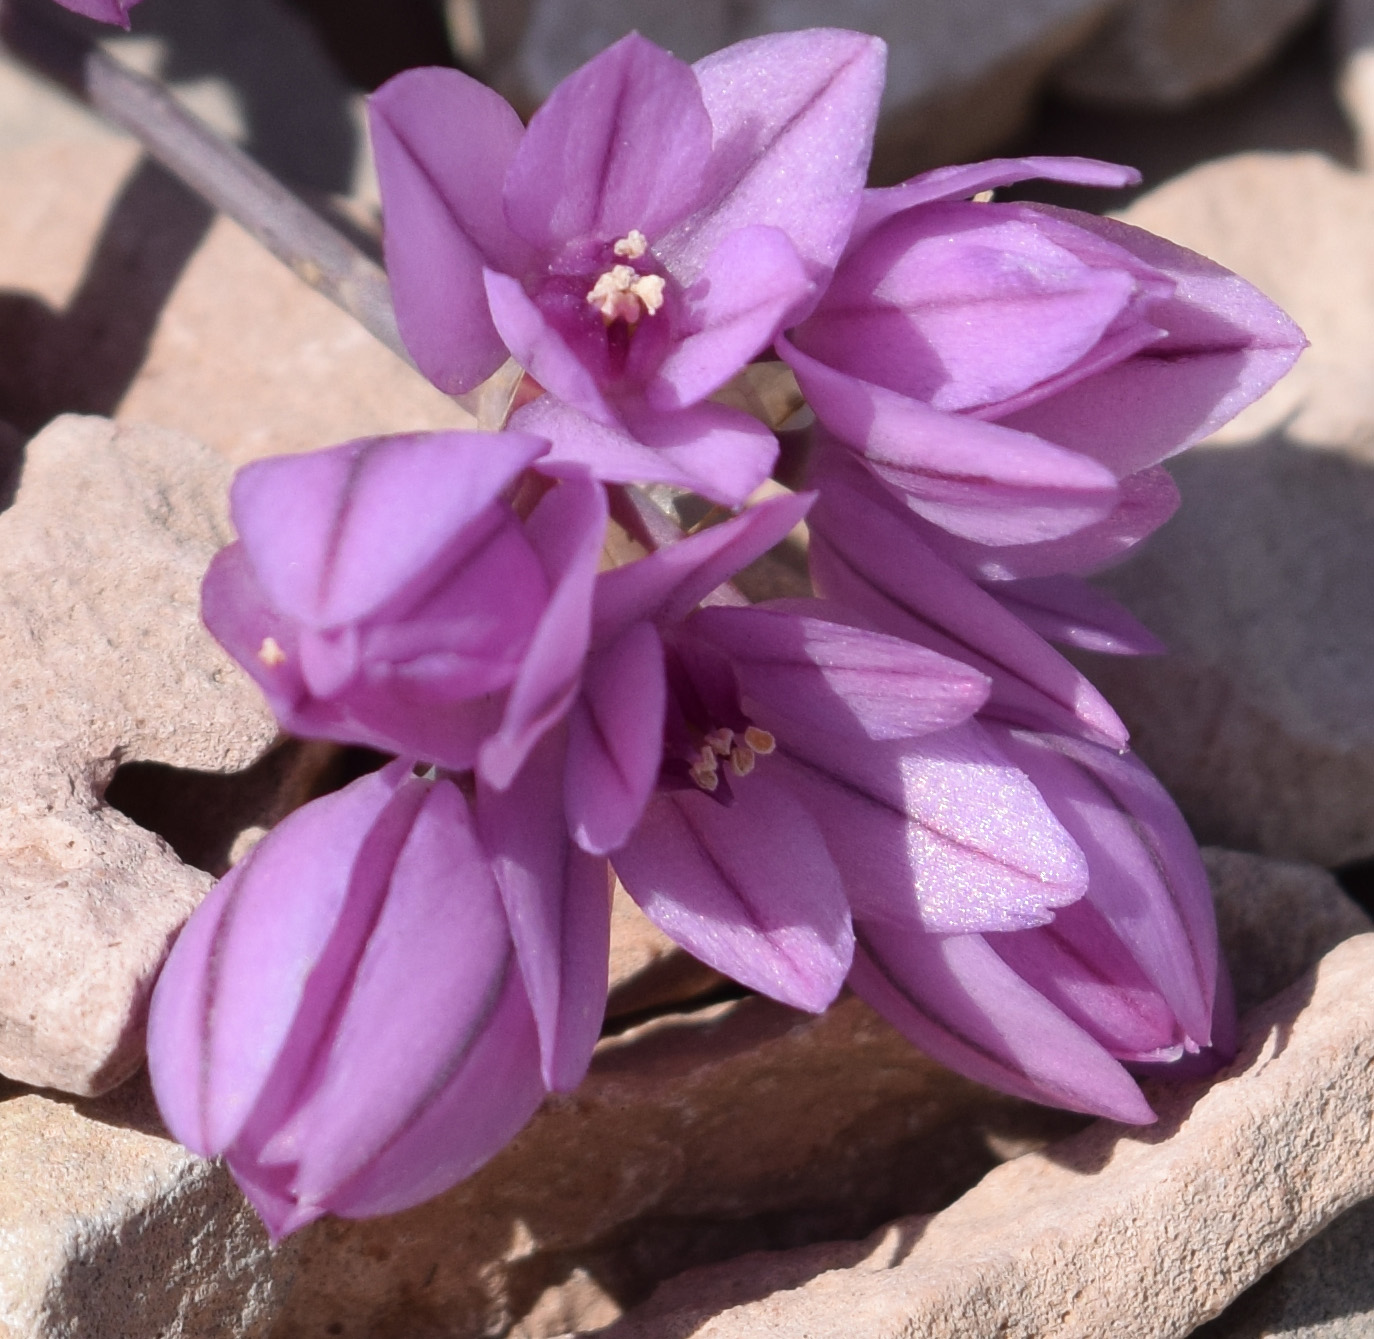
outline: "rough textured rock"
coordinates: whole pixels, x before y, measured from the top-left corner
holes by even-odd
[[[150,429],[119,429],[104,420],[65,418],[29,443],[14,502],[0,517],[0,581],[7,594],[0,610],[0,951],[0,1072],[27,1082],[90,1094],[125,1079],[140,1063],[144,998],[171,936],[208,886],[209,876],[183,864],[162,840],[101,801],[118,765],[141,761],[220,774],[247,767],[272,742],[277,728],[256,690],[203,631],[198,620],[198,582],[211,555],[226,539],[227,464],[190,439]]]
[[[891,178],[941,163],[977,155],[1015,133],[1028,115],[1039,83],[1055,63],[1084,39],[1109,8],[1111,0],[1024,0],[1012,6],[996,0],[874,0],[845,10],[841,23],[882,36],[889,44],[889,69],[877,162],[880,175]],[[537,104],[562,77],[633,28],[691,61],[739,39],[767,32],[836,24],[835,7],[824,0],[713,0],[690,7],[658,0],[537,0],[513,61],[497,78],[520,101]]]
[[[1195,1332],[1196,1339],[1368,1339],[1374,1329],[1374,1203],[1372,1199],[1352,1209],[1251,1288],[1221,1315]]]
[[[0,414],[29,434],[65,410],[106,414],[125,422],[146,421],[191,433],[237,463],[266,454],[315,448],[366,434],[473,425],[473,420],[227,220],[215,215],[123,139],[53,135],[0,153],[6,207],[0,213]]]
[[[1099,105],[1172,108],[1231,86],[1259,67],[1318,6],[1318,0],[1124,0],[1098,30],[1064,65],[1055,81],[1059,92]]]
[[[1312,342],[1290,377],[1216,438],[1180,458],[1173,467],[1185,500],[1174,521],[1102,581],[1165,641],[1170,656],[1126,662],[1095,658],[1089,669],[1132,729],[1136,749],[1170,787],[1203,840],[1333,865],[1374,855],[1374,584],[1369,581],[1369,537],[1374,526],[1374,378],[1374,182],[1313,155],[1248,155],[1202,167],[1144,198],[1127,212],[1128,219],[1219,259],[1256,283],[1294,314]]]
[[[76,1336],[175,1339],[261,1339],[281,1303],[293,1271],[294,1247],[271,1251],[265,1233],[223,1169],[197,1159],[163,1136],[145,1082],[135,1082],[102,1099],[71,1103],[15,1089],[0,1079],[0,1336],[4,1339],[72,1339]]]
[[[1374,1099],[1374,935],[1364,934],[1336,946],[1306,977],[1247,1017],[1238,1060],[1216,1083],[1153,1091],[1161,1123],[1141,1132],[1101,1122],[1067,1141],[1004,1164],[942,1214],[897,1221],[865,1242],[754,1257],[673,1280],[647,1307],[604,1332],[605,1339],[759,1339],[766,1336],[838,1339],[982,1334],[1137,1339],[1144,1318],[1159,1339],[1187,1334],[1336,1216],[1374,1191],[1374,1147],[1368,1139],[1369,1112]]]

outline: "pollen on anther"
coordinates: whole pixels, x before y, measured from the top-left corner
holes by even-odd
[[[285,662],[289,658],[273,637],[267,636],[263,640],[256,654],[258,659],[269,668],[273,668]]]
[[[637,229],[631,229],[627,235],[615,242],[612,249],[615,255],[632,260],[638,259],[645,255],[648,249],[647,239],[643,233]]]
[[[750,774],[754,769],[757,758],[755,751],[745,744],[739,743],[730,751],[730,762],[732,770],[736,776],[742,778]]]
[[[727,758],[730,754],[734,739],[734,733],[729,727],[719,727],[704,735],[705,741],[712,751],[721,758]]]
[[[744,732],[743,736],[744,742],[755,754],[766,756],[774,752],[776,747],[776,740],[771,733],[756,726],[750,725]]]
[[[696,761],[689,769],[689,773],[694,783],[701,789],[709,793],[715,791],[719,785],[718,762],[716,753],[708,746],[703,746]]]

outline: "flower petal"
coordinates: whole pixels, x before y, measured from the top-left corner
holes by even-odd
[[[588,238],[607,245],[637,229],[652,243],[696,204],[711,151],[712,124],[691,68],[636,33],[630,33],[563,80],[534,115],[507,173],[504,209],[511,228],[540,251],[557,254],[566,244]]]
[[[605,860],[584,853],[569,840],[564,812],[566,732],[559,728],[539,742],[509,786],[499,791],[478,781],[477,812],[479,827],[505,904],[521,970],[536,1021],[544,1082],[553,1090],[572,1090],[584,1076],[603,1018],[609,971],[610,884]]]
[[[1166,337],[1137,352],[1133,357],[1003,420],[1007,425],[1094,457],[1121,475],[1155,464],[1209,434],[1270,388],[1294,362],[1307,342],[1295,324],[1257,289],[1215,263],[1159,237],[1116,221],[1038,205],[1029,207],[1055,221],[1063,220],[1128,252],[1176,281],[1174,297],[1152,304],[1150,318],[1166,330]]]
[[[721,405],[703,403],[675,413],[637,413],[627,407],[624,426],[610,427],[548,394],[517,411],[510,427],[547,437],[553,444],[547,463],[573,462],[585,466],[598,480],[625,483],[647,480],[690,489],[726,506],[739,506],[769,474],[778,451],[776,438],[756,418]]]
[[[659,253],[679,279],[688,283],[704,270],[711,255],[730,232],[753,223],[780,227],[791,240],[814,283],[823,286],[840,255],[852,225],[865,178],[884,75],[885,45],[874,37],[832,28],[770,34],[735,44],[700,61],[693,67],[713,126],[714,146],[702,207],[659,245]],[[805,307],[799,307],[791,319],[800,319]]]
[[[967,199],[977,194],[1031,178],[1112,189],[1139,184],[1142,175],[1135,169],[1098,160],[1076,157],[1031,156],[988,160],[972,164],[947,166],[924,173],[896,186],[865,190],[849,244],[855,247],[872,229],[894,215],[912,207],[939,201]]]
[[[964,416],[944,414],[923,403],[832,368],[804,354],[784,337],[777,342],[778,352],[791,367],[816,416],[833,435],[860,454],[867,465],[920,515],[957,535],[990,545],[1023,544],[1058,538],[1100,520],[1114,509],[1118,496],[1116,477],[1096,461],[1022,433]]]
[[[569,829],[580,848],[594,854],[606,854],[624,843],[645,808],[657,780],[663,752],[663,728],[666,693],[663,646],[656,630],[649,623],[637,623],[587,661],[582,694],[570,714],[565,786],[565,805]]]
[[[917,933],[1007,929],[1046,924],[1053,909],[1077,900],[1087,887],[1084,858],[1029,781],[974,721],[914,740],[875,741],[796,729],[781,711],[759,709],[754,719],[777,739],[776,758],[793,793],[805,803],[840,868],[854,914]]]
[[[989,546],[966,540],[913,516],[911,522],[928,544],[941,556],[978,581],[1000,581],[1053,576],[1066,572],[1086,574],[1112,564],[1170,519],[1179,506],[1181,494],[1165,468],[1157,466],[1129,475],[1119,482],[1119,501],[1109,516],[1060,539],[1024,545]]]
[[[699,278],[685,295],[686,317],[695,330],[673,345],[644,392],[650,405],[661,411],[690,406],[719,388],[776,338],[784,319],[812,286],[804,267],[787,235],[775,227],[745,226],[725,236],[709,258]]]
[[[482,745],[477,768],[483,780],[498,789],[508,785],[539,738],[566,714],[577,692],[590,636],[593,593],[607,518],[605,490],[584,476],[564,479],[542,499],[526,522],[526,535],[543,564],[552,589],[509,694],[500,728]]]
[[[906,511],[850,458],[837,452],[818,462],[814,477],[821,495],[808,520],[811,536],[808,562],[818,592],[856,610],[880,630],[922,644],[988,675],[993,682],[984,714],[1020,724],[1079,733],[1112,747],[1125,747],[1129,734],[1109,704],[1079,671],[978,585],[938,558],[908,523]]]
[[[1168,649],[1117,601],[1074,575],[1060,575],[993,584],[988,591],[1009,611],[1047,640],[1103,654],[1128,655],[1161,655]]]
[[[1015,1096],[1134,1124],[1150,1124],[1156,1117],[1130,1075],[1105,1049],[1005,964],[981,936],[893,935],[862,925],[850,985],[924,1052],[968,1077]]]
[[[1199,1047],[1210,1040],[1218,954],[1211,890],[1195,842],[1178,810],[1161,785],[1136,758],[1064,738],[1016,732],[996,732],[1009,755],[1026,771],[1088,857],[1091,874],[1089,898],[1178,1017],[1185,1034]]]
[[[439,433],[361,439],[329,450],[257,461],[240,470],[230,491],[233,518],[263,591],[277,609],[311,627],[326,628],[360,619],[387,602],[419,594],[439,563],[456,561],[483,537],[482,514],[522,470],[547,450],[545,441],[520,433]]]
[[[816,495],[807,493],[770,498],[750,507],[736,517],[665,546],[636,561],[600,574],[594,604],[594,638],[601,646],[622,633],[631,623],[644,619],[673,622],[683,619],[701,600],[745,566],[782,540],[805,515]]]
[[[831,858],[806,813],[786,789],[770,779],[762,765],[735,787],[733,804],[727,806],[695,790],[656,795],[628,843],[615,853],[613,864],[626,889],[655,924],[699,959],[746,985],[794,1007],[820,1012],[834,999],[850,966],[853,940],[844,892]]]
[[[700,610],[687,621],[686,631],[705,640],[729,657],[743,699],[776,704],[805,730],[818,729],[870,739],[909,738],[948,728],[970,717],[987,700],[988,678],[958,662],[901,639],[826,619],[827,601],[808,601],[809,616],[793,606],[712,607]]]
[[[526,267],[526,247],[507,227],[501,205],[501,185],[525,131],[516,113],[497,93],[456,70],[428,68],[406,71],[384,84],[369,100],[369,120],[385,215],[385,257],[398,324],[406,346],[425,375],[447,394],[459,394],[475,388],[504,362],[507,353],[488,313],[481,269],[486,263],[517,274]]]

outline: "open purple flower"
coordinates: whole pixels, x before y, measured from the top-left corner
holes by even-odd
[[[816,311],[778,343],[819,419],[920,515],[957,536],[991,545],[1029,545],[1061,538],[1111,517],[1122,504],[1118,483],[1209,434],[1269,388],[1290,366],[1306,342],[1295,325],[1255,288],[1211,261],[1124,223],[1042,205],[974,202],[972,194],[1033,176],[1110,187],[1139,180],[1132,170],[1089,160],[1032,158],[941,169],[887,190],[867,191],[844,256]]]
[[[1209,886],[1192,836],[1162,787],[1137,760],[1068,737],[992,729],[1007,757],[1020,766],[1087,857],[1088,893],[1041,928],[980,935],[894,935],[887,924],[855,917],[858,942],[851,985],[925,1052],[974,1079],[1023,1097],[1132,1123],[1147,1123],[1155,1117],[1125,1065],[1160,1074],[1204,1072],[1228,1061],[1234,1046],[1229,985],[1220,964]]]
[[[276,1239],[328,1212],[354,1218],[393,1212],[432,1197],[468,1175],[501,1148],[531,1116],[544,1094],[534,1021],[511,945],[509,925],[488,859],[475,836],[467,802],[455,784],[420,780],[403,760],[301,809],[282,822],[214,888],[180,934],[155,988],[149,1024],[149,1064],[158,1104],[170,1130],[183,1144],[206,1157],[222,1156]]]
[[[812,306],[838,259],[858,208],[882,82],[883,46],[876,38],[833,29],[772,35],[737,44],[690,67],[633,33],[566,78],[523,129],[514,111],[493,91],[454,70],[410,70],[387,83],[371,100],[371,124],[385,211],[387,263],[402,335],[423,372],[449,394],[471,390],[512,354],[538,383],[586,422],[554,437],[554,457],[584,460],[601,477],[616,480],[666,478],[735,504],[768,472],[776,448],[771,435],[739,412],[700,403]],[[691,459],[690,444],[701,435],[716,439],[700,463]],[[718,469],[722,438],[736,461],[726,475]],[[660,450],[676,447],[677,460],[654,463]]]
[[[591,595],[607,516],[603,489],[583,475],[554,480],[524,520],[506,499],[521,472],[548,450],[546,441],[521,434],[435,433],[360,440],[320,452],[258,461],[240,470],[231,491],[231,509],[240,540],[217,555],[204,581],[203,616],[209,629],[258,682],[285,728],[299,735],[359,743],[466,771],[486,745],[501,752],[509,776],[540,735],[563,714],[576,690],[589,633]]]

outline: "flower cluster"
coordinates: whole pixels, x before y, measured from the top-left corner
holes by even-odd
[[[220,882],[177,941],[154,997],[149,1039],[152,1076],[170,1129],[193,1149],[224,1158],[276,1236],[327,1212],[362,1216],[412,1205],[463,1178],[520,1129],[547,1090],[572,1089],[587,1070],[605,1006],[612,872],[656,924],[705,963],[788,1005],[819,1012],[848,984],[928,1053],[1001,1090],[1129,1122],[1154,1119],[1128,1068],[1217,1064],[1229,1054],[1230,1008],[1205,875],[1189,832],[1107,703],[1050,641],[1123,655],[1157,650],[1147,631],[1082,579],[1167,520],[1178,498],[1159,462],[1212,430],[1280,377],[1304,343],[1289,319],[1234,274],[1127,225],[1037,205],[990,203],[983,193],[1031,176],[1111,187],[1135,180],[1130,170],[1080,159],[1008,160],[941,170],[884,191],[863,188],[884,69],[881,42],[826,29],[756,38],[689,66],[631,35],[565,80],[525,128],[495,93],[454,70],[412,70],[377,92],[371,109],[397,321],[418,366],[445,392],[468,392],[513,357],[526,373],[520,405],[503,431],[383,437],[247,466],[230,498],[238,540],[215,559],[204,585],[203,617],[295,734],[370,746],[396,761],[287,818]],[[749,503],[780,451],[772,427],[711,397],[755,360],[785,361],[811,408],[807,490]],[[813,597],[747,605],[730,579],[806,521]],[[689,488],[734,514],[684,536],[625,485]]]

